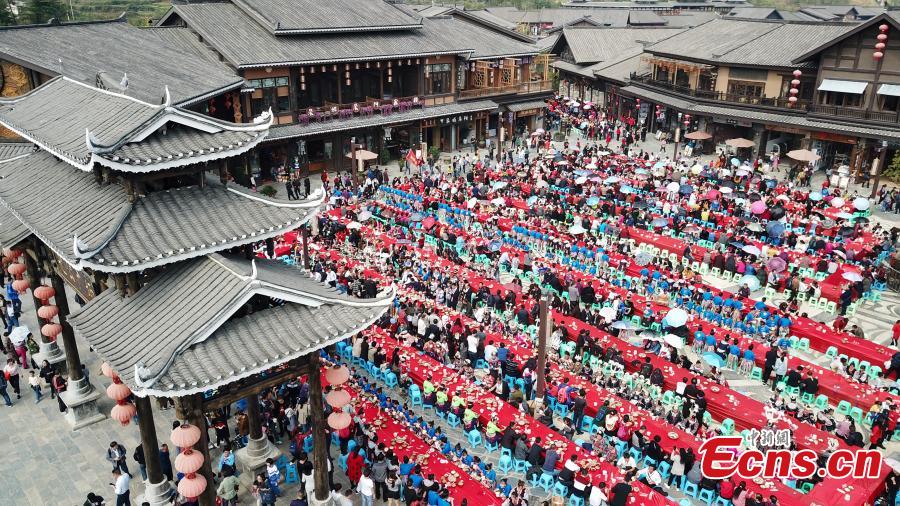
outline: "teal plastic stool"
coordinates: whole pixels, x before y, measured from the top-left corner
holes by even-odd
[[[569,495],[569,487],[562,483],[556,482],[553,488],[553,494],[561,497],[565,497]]]
[[[851,404],[847,400],[843,400],[838,403],[836,410],[837,413],[849,416],[852,408]]]
[[[722,422],[721,426],[723,435],[727,436],[733,434],[735,426],[733,420],[729,418],[725,418]]]
[[[567,501],[567,506],[584,506],[585,502],[583,498],[573,495],[571,497],[570,495],[568,502]]]
[[[473,429],[473,430],[469,431],[467,435],[469,443],[472,448],[477,448],[482,442],[482,436],[478,431]]]
[[[457,415],[453,413],[448,413],[446,420],[449,426],[454,427],[454,428],[458,427],[461,423]]]
[[[824,409],[828,407],[829,400],[827,396],[823,394],[819,394],[815,399],[814,404],[819,410]]]
[[[539,480],[538,484],[545,492],[549,493],[554,484],[555,478],[552,474],[542,473]]]
[[[689,481],[685,480],[683,487],[683,492],[687,495],[692,497],[697,498],[699,490],[698,485],[694,484]]]
[[[716,494],[712,491],[707,489],[703,489],[699,491],[698,500],[705,501],[708,506],[710,506],[715,498]]]
[[[497,469],[504,474],[510,474],[513,469],[513,463],[512,458],[508,455],[501,455],[498,461]]]
[[[754,380],[762,381],[762,369],[754,366],[751,371],[750,376],[749,374],[749,379]]]

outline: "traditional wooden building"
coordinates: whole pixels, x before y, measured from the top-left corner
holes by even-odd
[[[77,428],[102,418],[95,405],[99,394],[83,374],[75,340],[76,331],[105,360],[117,386],[106,390],[117,395],[113,416],[125,424],[137,413],[149,480],[145,501],[155,505],[169,504],[170,486],[160,469],[150,396],[175,398],[178,418],[202,429],[194,449],[206,457],[197,472],[206,478],[188,479],[204,505],[215,504],[203,411],[247,397],[252,442],[238,457],[245,469],[256,469],[275,452],[261,433],[256,394],[274,382],[310,372],[312,418],[317,427],[316,457],[324,471],[326,439],[317,351],[369,326],[389,308],[394,294],[390,290],[366,301],[346,296],[311,279],[305,270],[254,257],[253,245],[306,225],[326,198],[321,191],[300,202],[268,198],[230,181],[229,162],[257,146],[269,133],[274,117],[268,109],[248,123],[225,122],[173,105],[170,92],[163,90],[164,103],[154,104],[57,76],[22,96],[0,100],[0,124],[31,144],[2,146],[0,166],[0,239],[8,271],[17,277],[13,287],[22,293],[31,290],[41,328],[41,357],[56,362],[65,359],[70,388],[60,396],[68,407],[67,419]],[[66,291],[73,288],[86,304],[70,313]],[[325,498],[327,478],[317,475],[317,494]],[[130,393],[136,407],[128,410]]]
[[[451,16],[422,17],[402,5],[380,1],[341,0],[293,2],[257,0],[174,5],[155,30],[188,34],[214,50],[246,80],[241,99],[242,109],[253,114],[272,107],[275,119],[272,130],[250,164],[266,178],[281,169],[298,167],[314,170],[346,166],[352,142],[387,157],[398,158],[402,150],[423,144],[444,151],[498,142],[503,130],[514,126],[500,105],[526,102],[550,95],[552,88],[547,61],[527,39]]]
[[[896,43],[888,35],[878,58],[875,54],[883,25],[889,33],[898,29],[896,13],[888,12],[862,23],[716,19],[688,30],[678,31],[645,47],[642,54],[624,52],[610,63],[591,64],[589,47],[581,51],[571,49],[569,41],[561,38],[553,50],[562,56],[553,65],[563,73],[563,78],[578,85],[570,92],[578,96],[601,87],[608,108],[614,115],[631,117],[651,130],[664,130],[675,136],[686,130],[704,130],[713,135],[711,147],[726,149],[722,141],[739,136],[754,140],[757,155],[780,154],[801,147],[815,150],[820,154],[819,167],[848,166],[855,174],[870,170],[874,162],[900,142],[897,102],[891,94],[897,81]],[[626,76],[620,71],[631,66],[632,72]]]

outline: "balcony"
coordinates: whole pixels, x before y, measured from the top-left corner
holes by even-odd
[[[840,106],[815,104],[809,105],[809,113],[817,115],[829,116],[839,118],[894,124],[900,123],[900,113],[893,111],[868,111],[864,109]]]
[[[544,80],[540,81],[533,81],[521,83],[501,87],[477,88],[459,91],[459,98],[463,100],[468,99],[483,98],[495,96],[517,94],[530,94],[553,91],[553,80]]]
[[[773,108],[786,109],[790,106],[787,98],[754,97],[742,95],[738,95],[714,91],[693,89],[686,86],[680,86],[668,81],[655,80],[649,76],[641,76],[633,74],[629,80],[633,83],[640,83],[653,88],[670,91],[682,96],[694,98],[704,101],[718,103],[768,107]],[[809,106],[809,102],[801,99],[795,103],[792,109],[798,111],[804,111]]]

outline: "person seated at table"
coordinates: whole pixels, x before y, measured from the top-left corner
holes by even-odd
[[[485,430],[485,437],[487,441],[492,444],[498,444],[501,439],[501,429],[496,425],[497,419],[496,415],[493,415],[486,425]],[[472,428],[467,430],[473,430]]]
[[[664,459],[665,455],[660,443],[662,440],[659,435],[655,435],[642,449],[643,454],[648,457],[659,463]]]
[[[626,473],[636,471],[637,469],[637,462],[634,456],[630,452],[626,451],[621,456],[616,463],[616,466],[621,469]]]

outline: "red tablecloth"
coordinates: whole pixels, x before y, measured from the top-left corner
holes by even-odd
[[[445,388],[451,397],[458,387],[461,396],[473,403],[473,410],[479,414],[479,420],[483,423],[487,423],[491,416],[496,416],[498,427],[504,428],[511,423],[515,425],[517,431],[529,437],[541,437],[542,445],[546,448],[550,442],[558,443],[562,449],[559,463],[560,467],[573,455],[577,455],[578,462],[583,467],[593,468],[589,471],[593,484],[603,481],[611,486],[622,479],[621,471],[613,465],[598,459],[559,434],[481,388],[427,356],[418,352],[379,332],[375,332],[371,335],[385,350],[390,358],[397,349],[406,360],[401,361],[407,365],[408,374],[413,381],[421,386],[426,379]],[[635,482],[633,491],[629,497],[629,504],[654,505],[672,504],[669,500],[640,483]]]
[[[366,403],[364,415],[367,422],[371,424],[374,420],[379,420],[382,426],[376,429],[379,441],[388,445],[401,460],[406,456],[410,457],[411,462],[415,462],[419,456],[426,455],[428,459],[427,463],[422,464],[423,472],[427,474],[434,474],[436,480],[446,485],[445,476],[455,470],[465,484],[461,486],[456,485],[448,487],[457,505],[464,499],[471,505],[499,505],[503,503],[503,499],[497,497],[494,491],[468,475],[466,471],[449,460],[437,450],[429,445],[408,428],[402,425],[389,416],[385,416],[378,407]],[[398,444],[398,439],[405,440],[405,444]]]

